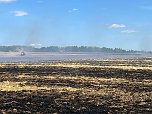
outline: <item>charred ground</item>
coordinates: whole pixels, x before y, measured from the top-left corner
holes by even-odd
[[[24,62],[18,63],[0,63],[0,69],[0,109],[1,113],[41,113],[45,114],[56,113],[106,113],[152,113],[152,58],[138,58],[134,59],[108,59],[96,60],[68,61],[41,61],[33,63]]]

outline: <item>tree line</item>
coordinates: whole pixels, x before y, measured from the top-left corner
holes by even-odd
[[[119,48],[113,48],[115,49],[111,48],[103,47],[99,47],[83,46],[69,46],[61,47],[57,46],[41,47],[40,48],[31,46],[0,46],[0,52],[17,52],[21,51],[36,52],[100,52],[115,53],[131,53],[140,52],[138,51],[130,50],[126,50]]]

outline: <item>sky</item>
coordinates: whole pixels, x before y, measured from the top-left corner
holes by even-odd
[[[36,47],[47,46],[93,46],[115,48],[120,48],[130,50],[130,49],[137,50],[145,50],[151,51],[152,49],[152,0],[0,0],[0,45],[31,45]]]

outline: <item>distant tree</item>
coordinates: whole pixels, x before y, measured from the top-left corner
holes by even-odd
[[[15,45],[17,46],[0,46],[0,51],[3,52],[11,52],[9,51],[13,52],[22,51],[41,52],[99,52],[114,53],[133,53],[140,52],[142,51],[127,50],[129,51],[125,50],[124,50],[120,48],[115,48],[115,49],[103,47],[102,48],[98,47],[84,46],[79,46],[81,47],[75,46],[70,46],[62,47],[54,46],[44,47],[38,48],[30,46],[19,46]],[[149,53],[151,53],[150,51]]]

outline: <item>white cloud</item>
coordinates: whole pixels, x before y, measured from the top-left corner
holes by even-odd
[[[72,11],[78,11],[80,9],[74,8],[73,7]]]
[[[30,44],[30,46],[35,46],[35,44]]]
[[[15,0],[0,0],[0,3],[11,3],[17,1]]]
[[[43,45],[41,44],[30,44],[30,46],[35,47],[41,47]]]
[[[79,10],[80,9],[74,8],[70,10],[69,9],[69,13],[71,13]]]
[[[38,46],[42,46],[42,44],[37,44]]]
[[[127,26],[123,24],[113,24],[108,27],[110,28],[125,28]]]
[[[21,11],[17,10],[19,11],[11,11],[11,13],[15,16],[24,16],[28,15],[28,13],[24,11]]]
[[[138,31],[134,30],[124,30],[120,32],[124,33],[136,33]]]

